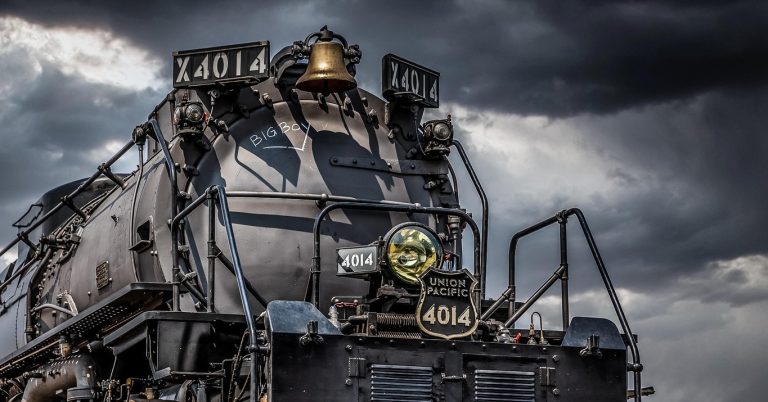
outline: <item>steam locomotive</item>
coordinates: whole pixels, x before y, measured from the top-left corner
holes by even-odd
[[[515,234],[510,241],[509,284],[496,299],[486,296],[488,201],[463,147],[454,137],[451,118],[421,122],[425,109],[439,107],[439,73],[389,53],[382,60],[382,98],[356,87],[355,66],[363,55],[361,49],[325,27],[271,56],[268,41],[173,53],[173,91],[134,130],[125,146],[88,178],[49,190],[16,224],[19,236],[0,253],[16,250],[19,258],[0,273],[0,398],[1,402],[86,401],[373,401],[595,401],[642,400],[639,350],[583,214],[577,209],[564,210]],[[567,227],[577,221],[589,245],[622,329],[603,318],[569,317]],[[560,227],[561,265],[527,301],[516,300],[515,257],[518,240],[551,224]],[[558,281],[561,285],[563,330],[544,330],[529,309],[539,297]],[[479,223],[460,206],[455,169],[466,169],[483,204]],[[137,150],[138,169],[127,176],[112,172],[111,166],[130,150]],[[447,155],[457,152],[463,164],[452,167]],[[531,314],[531,326],[523,330],[514,325]],[[635,390],[626,390],[631,376]]]

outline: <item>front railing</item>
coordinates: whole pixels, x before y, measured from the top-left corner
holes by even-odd
[[[641,390],[641,373],[643,369],[640,358],[638,346],[600,253],[582,210],[572,208],[558,213],[551,217],[518,232],[511,239],[509,249],[509,280],[508,287],[494,303],[482,314],[481,319],[486,320],[505,303],[509,302],[509,319],[503,324],[508,328],[512,328],[517,320],[552,286],[559,280],[561,284],[561,302],[563,326],[564,330],[568,328],[569,315],[567,225],[569,217],[575,216],[578,220],[597,268],[627,340],[632,360],[627,369],[633,373],[635,390]],[[517,246],[520,239],[556,223],[559,225],[560,249],[560,264],[551,276],[517,309],[515,308],[516,296],[516,286],[515,282],[516,268],[515,261]],[[640,402],[642,396],[641,392],[637,391],[634,395],[634,400]]]

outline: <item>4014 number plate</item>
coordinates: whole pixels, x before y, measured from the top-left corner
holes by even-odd
[[[173,88],[188,88],[240,82],[245,84],[257,82],[261,79],[268,77],[270,57],[269,41],[250,43],[226,46],[173,52]]]
[[[419,278],[421,289],[419,301],[416,310],[417,324],[424,333],[438,338],[451,339],[466,337],[475,332],[478,326],[478,314],[473,295],[477,282],[473,275],[465,269],[451,272],[430,269]]]

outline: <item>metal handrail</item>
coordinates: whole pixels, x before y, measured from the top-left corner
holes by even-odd
[[[118,185],[122,187],[124,183],[112,174],[110,169],[112,165],[124,155],[136,143],[132,140],[127,143],[107,161],[98,166],[97,171],[93,174],[70,193],[61,198],[61,200],[46,213],[42,216],[38,218],[25,229],[19,232],[16,238],[0,250],[0,257],[21,241],[28,245],[32,251],[36,249],[35,245],[29,240],[28,235],[49,219],[65,206],[72,208],[74,212],[79,215],[83,213],[71,202],[75,197],[86,190],[96,179],[103,175],[112,180]],[[0,292],[8,285],[9,281],[0,284]],[[15,278],[15,273],[11,276],[11,280]],[[20,272],[18,268],[16,272]]]
[[[583,212],[577,208],[572,208],[560,212],[553,216],[518,232],[511,239],[509,249],[509,282],[508,287],[486,312],[482,314],[482,319],[488,319],[507,299],[510,304],[510,318],[503,324],[507,327],[511,327],[540,297],[547,290],[558,280],[567,280],[567,255],[565,226],[568,217],[576,215],[602,280],[618,318],[620,325],[626,336],[632,360],[632,364],[628,366],[628,370],[634,373],[635,389],[641,389],[641,373],[643,369],[640,358],[639,349],[613,285]],[[558,222],[560,223],[561,257],[561,262],[559,267],[531,297],[517,310],[513,310],[515,299],[515,260],[516,250],[519,239]],[[563,285],[563,302],[567,302],[567,285]],[[639,392],[634,396],[635,401],[640,402],[641,396]],[[563,315],[568,313],[567,308],[563,308]],[[564,321],[568,318],[564,316]]]
[[[486,194],[466,153],[463,146],[458,140],[454,139],[452,143],[456,148],[473,184],[480,199],[482,212],[481,254],[481,263],[483,266],[483,271],[487,271],[487,265],[489,222],[489,203]],[[486,288],[485,278],[484,276],[481,285],[482,289]]]

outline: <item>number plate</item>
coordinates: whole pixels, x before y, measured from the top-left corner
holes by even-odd
[[[382,64],[382,89],[384,97],[390,101],[395,99],[402,98],[421,103],[426,107],[434,108],[439,107],[439,73],[399,57],[391,54],[388,54],[383,57]]]
[[[269,42],[265,41],[234,45],[173,52],[173,88],[187,88],[237,82],[252,83],[269,76],[269,69],[270,55]]]
[[[377,246],[363,246],[361,247],[354,247],[337,249],[337,275],[362,275],[379,271],[378,262],[378,250]]]
[[[444,339],[452,339],[466,337],[472,334],[478,327],[478,314],[473,295],[478,282],[466,269],[452,272],[430,269],[419,278],[421,289],[419,301],[416,310],[417,325],[425,334]]]

